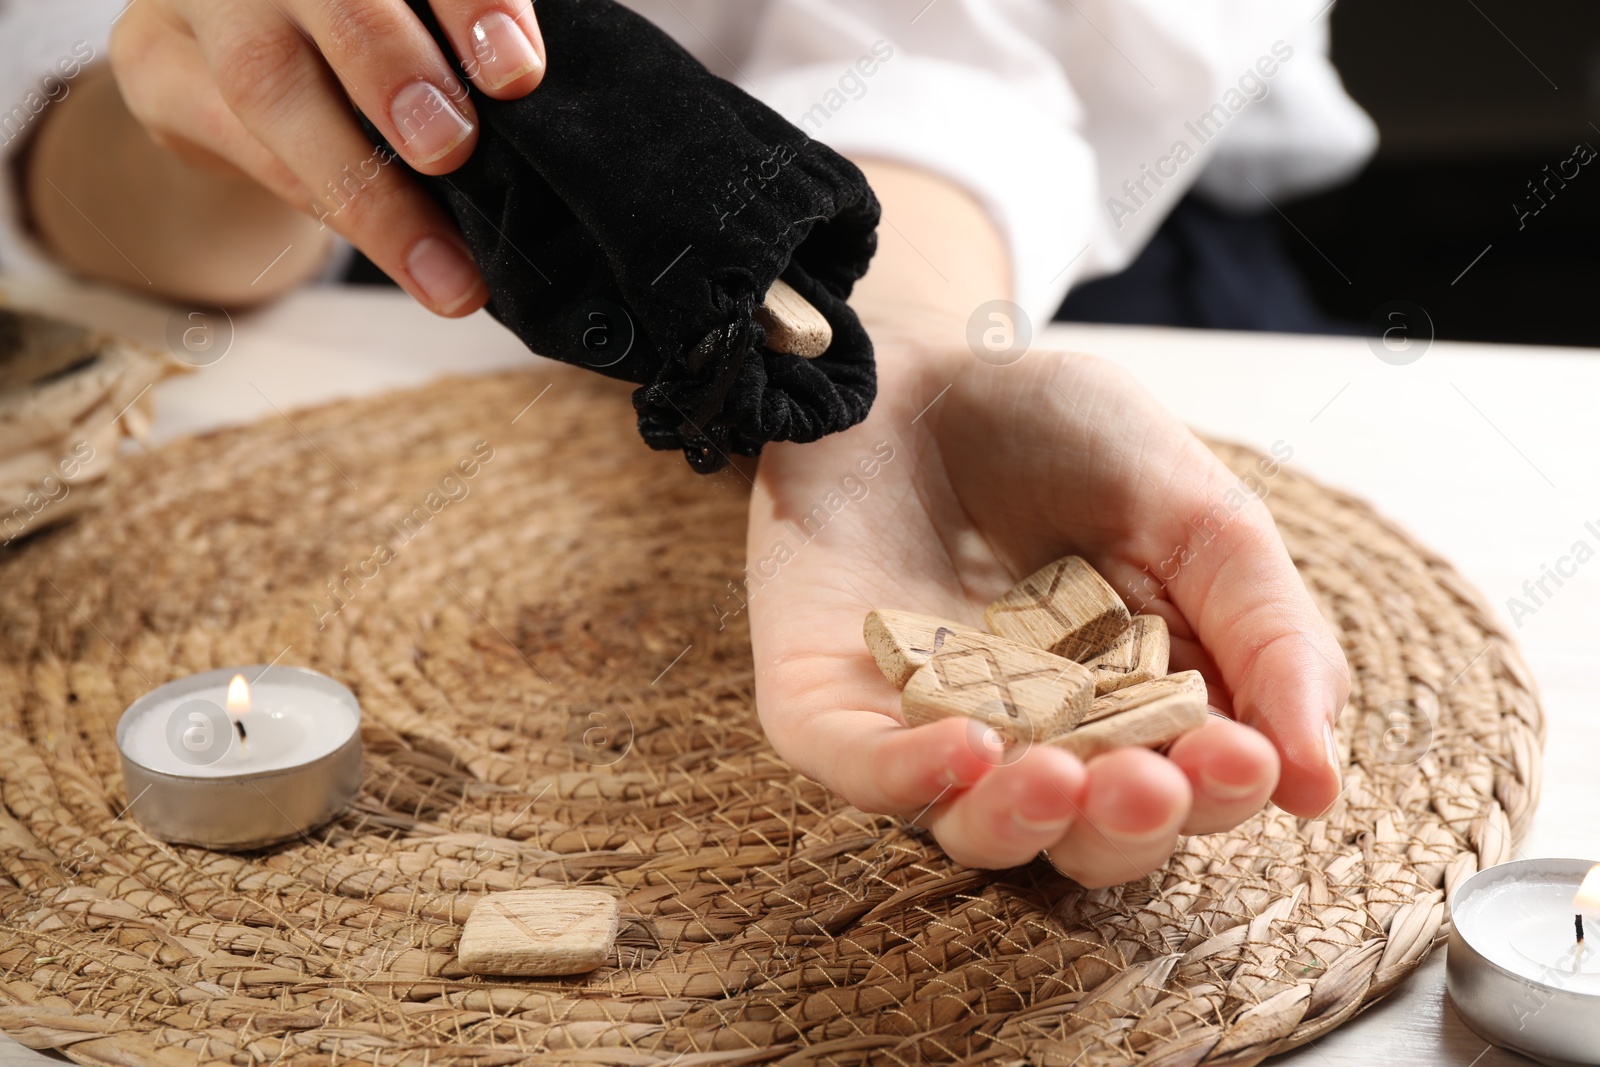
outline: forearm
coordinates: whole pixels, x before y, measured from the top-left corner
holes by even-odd
[[[867,275],[856,288],[850,303],[871,329],[894,329],[928,340],[964,346],[967,321],[975,308],[989,300],[1012,298],[1010,259],[1004,238],[985,209],[963,189],[931,173],[900,164],[870,159],[856,159],[883,204],[883,217],[877,254]]]
[[[50,107],[26,158],[22,180],[24,211],[41,243],[60,263],[81,274],[166,298],[230,305],[252,304],[275,297],[314,276],[326,262],[333,235],[247,178],[195,168],[154,143],[128,112],[107,68],[87,72],[69,94]]]

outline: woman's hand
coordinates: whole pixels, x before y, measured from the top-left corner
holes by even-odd
[[[544,48],[531,3],[521,0],[433,0],[432,7],[456,54],[445,57],[417,18],[400,0],[138,0],[118,19],[111,46],[111,63],[127,106],[155,140],[193,165],[244,173],[296,208],[311,213],[349,240],[424,305],[442,315],[463,315],[482,307],[488,292],[454,224],[420,188],[367,140],[352,110],[352,103],[377,126],[408,164],[429,175],[448,174],[469,157],[476,141],[477,117],[454,63],[485,93],[497,99],[517,99],[536,87],[544,71]]]
[[[860,808],[918,819],[959,863],[990,868],[1023,864],[1044,849],[1058,868],[1087,885],[1117,884],[1154,870],[1168,858],[1180,834],[1226,830],[1254,814],[1270,796],[1296,815],[1316,815],[1334,800],[1340,784],[1329,727],[1349,694],[1348,670],[1342,652],[1295,570],[1264,505],[1246,490],[1195,437],[1116,367],[1087,356],[1034,352],[1003,368],[924,347],[875,329],[881,371],[878,404],[865,424],[815,444],[769,446],[759,465],[749,524],[750,609],[761,720],[780,754]],[[967,721],[901,726],[898,691],[879,673],[862,640],[862,619],[871,608],[902,608],[982,627],[984,606],[1034,569],[1069,553],[1084,556],[1122,592],[1135,612],[1162,614],[1173,636],[1172,670],[1200,669],[1222,715],[1174,743],[1165,755],[1129,748],[1082,762],[1042,743],[1000,754]]]

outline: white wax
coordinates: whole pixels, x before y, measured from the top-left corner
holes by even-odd
[[[189,777],[219,778],[284,769],[305,764],[333,753],[358,730],[357,714],[345,703],[325,693],[289,682],[264,680],[251,687],[251,710],[240,717],[248,736],[242,743],[235,730],[228,730],[229,748],[212,763],[194,763],[177,755],[169,738],[169,721],[180,706],[199,698],[225,708],[227,679],[219,684],[159,699],[128,723],[121,744],[129,758],[154,771]]]
[[[1539,874],[1477,888],[1456,901],[1453,920],[1461,936],[1487,959],[1510,972],[1551,988],[1600,996],[1600,915],[1585,913],[1586,939],[1580,946],[1576,939],[1573,901],[1582,877]]]

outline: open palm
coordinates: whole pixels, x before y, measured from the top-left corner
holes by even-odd
[[[1296,814],[1315,815],[1334,800],[1339,784],[1329,727],[1349,693],[1344,655],[1295,571],[1265,508],[1194,436],[1114,366],[1088,356],[1032,352],[1010,366],[990,366],[964,353],[929,351],[906,337],[879,337],[880,392],[873,413],[863,425],[815,444],[769,447],[759,466],[748,534],[751,622],[761,720],[780,754],[860,808],[918,818],[954,859],[976,867],[1005,867],[1028,861],[1042,849],[1062,871],[1091,886],[1120,883],[1160,867],[1182,833],[1211,832],[1237,825],[1271,797]],[[901,724],[898,691],[879,673],[862,640],[862,619],[871,608],[900,608],[982,626],[984,607],[1026,574],[1067,553],[1084,556],[1123,594],[1133,612],[1162,614],[1173,636],[1172,670],[1201,669],[1220,714],[1161,754],[1138,748],[1107,753],[1086,763],[1046,744],[998,752],[970,722],[946,721],[908,729]]]

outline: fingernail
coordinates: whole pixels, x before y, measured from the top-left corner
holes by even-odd
[[[495,11],[486,14],[473,24],[471,31],[475,65],[474,80],[485,90],[496,90],[543,67],[543,60],[534,45],[516,22],[503,12]]]
[[[1150,813],[1137,810],[1143,803],[1142,798],[1137,799],[1121,787],[1114,785],[1100,790],[1095,807],[1095,814],[1103,813],[1097,821],[1091,817],[1091,822],[1097,822],[1103,833],[1112,834],[1125,841],[1136,843],[1168,836],[1174,833],[1183,813],[1175,813],[1153,826],[1139,816]]]
[[[1037,819],[1023,815],[1019,810],[1013,809],[1011,813],[1012,822],[1020,830],[1030,835],[1043,834],[1058,834],[1063,831],[1071,821],[1071,814],[1051,818]]]
[[[1226,749],[1213,751],[1196,769],[1197,786],[1208,797],[1225,803],[1243,800],[1262,792],[1268,784],[1262,775],[1260,764],[1252,757],[1241,757],[1238,752]]]
[[[965,789],[975,784],[982,776],[987,767],[974,774],[964,776],[959,774],[953,768],[945,768],[939,773],[937,781],[942,789],[958,788]]]
[[[1137,845],[1145,842],[1169,838],[1177,832],[1178,823],[1172,822],[1153,829],[1135,832],[1120,828],[1109,822],[1100,829],[1103,835],[1115,835],[1116,839],[1124,844]]]
[[[409,160],[415,165],[425,165],[444,157],[472,133],[473,127],[440,89],[424,81],[418,81],[404,87],[396,95],[391,105],[391,118]]]
[[[1336,775],[1342,778],[1343,768],[1342,761],[1331,723],[1325,724],[1324,741],[1328,760]]]
[[[1214,776],[1202,768],[1199,772],[1200,784],[1207,795],[1214,799],[1226,802],[1242,800],[1251,796],[1261,790],[1261,782],[1243,783],[1231,783]]]
[[[477,293],[483,282],[476,267],[466,252],[450,241],[432,236],[422,238],[412,248],[406,259],[406,267],[412,278],[438,311],[447,314],[456,310]]]

